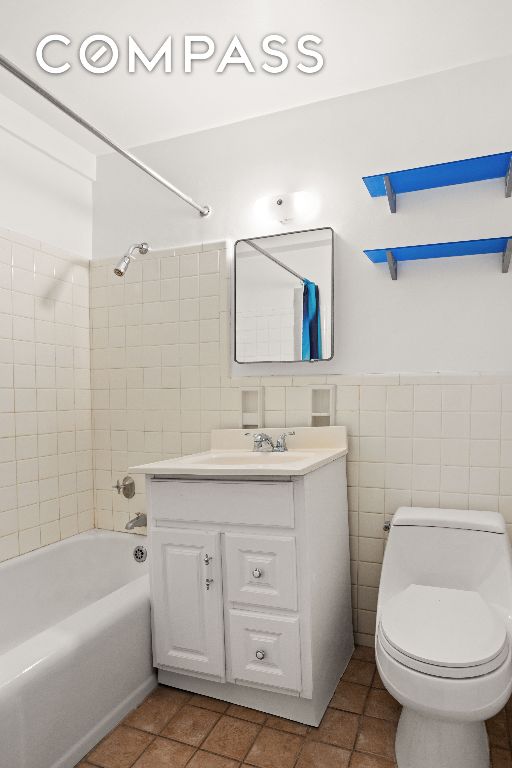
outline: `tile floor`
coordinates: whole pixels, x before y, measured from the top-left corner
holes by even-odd
[[[166,687],[160,686],[116,728],[102,740],[76,768],[239,768],[243,766],[261,768],[393,768],[395,733],[401,706],[384,690],[375,667],[373,649],[357,647],[319,727],[314,728],[249,709]],[[511,768],[512,707],[508,712],[508,707],[487,723],[491,747],[493,768]]]

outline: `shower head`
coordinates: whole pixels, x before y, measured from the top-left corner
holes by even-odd
[[[114,267],[114,274],[119,277],[124,277],[132,259],[136,260],[132,253],[136,250],[142,255],[148,254],[149,248],[147,243],[143,242],[141,243],[132,245],[127,252],[118,262]]]

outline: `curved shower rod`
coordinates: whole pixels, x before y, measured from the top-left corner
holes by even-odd
[[[121,147],[37,83],[9,60],[0,54],[0,66],[41,96],[50,103],[91,133],[97,138],[174,194],[198,211],[201,216],[206,217],[212,212],[209,205],[200,205],[161,175],[143,162],[130,152]]]

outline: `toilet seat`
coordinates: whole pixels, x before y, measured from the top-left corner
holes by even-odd
[[[503,664],[508,655],[508,639],[504,623],[477,592],[412,584],[389,600],[382,610],[378,630],[378,638],[384,650],[397,661],[409,668],[434,676],[450,678],[469,678],[488,674]]]

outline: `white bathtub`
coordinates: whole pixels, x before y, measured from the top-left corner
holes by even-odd
[[[151,655],[149,585],[146,563],[136,563],[132,555],[135,545],[147,543],[145,537],[92,530],[0,565],[0,768],[70,768],[132,708],[138,704],[156,684]]]

